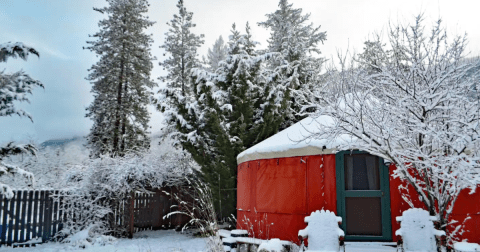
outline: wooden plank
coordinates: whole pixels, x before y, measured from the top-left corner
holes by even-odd
[[[23,243],[24,241],[25,243],[25,235],[26,225],[25,227],[26,221],[26,211],[27,199],[28,191],[26,190],[22,192],[22,199],[21,203],[22,203],[21,209],[21,213],[20,226],[21,226],[20,233],[19,242]]]
[[[139,207],[139,199],[140,195],[137,193],[135,193],[135,197],[134,214],[134,225],[136,225],[138,223],[140,215],[139,217],[138,205]]]
[[[50,198],[51,193],[50,191],[46,191],[45,194],[45,208],[44,217],[45,215],[44,224],[43,241],[46,241],[50,239],[51,235],[51,226],[52,208],[52,201],[51,196]]]
[[[2,196],[2,203],[3,201],[2,210],[3,215],[2,218],[1,243],[1,244],[5,244],[6,243],[7,231],[7,223],[9,214],[8,207],[9,201],[3,194]]]
[[[40,191],[40,198],[39,203],[40,201],[39,209],[38,222],[37,224],[38,228],[37,233],[37,237],[42,237],[43,239],[43,227],[44,221],[45,197],[45,191],[41,190],[43,191]]]
[[[7,232],[7,244],[11,245],[13,242],[13,231],[14,227],[13,223],[14,215],[15,195],[13,198],[9,199],[8,209],[8,213],[9,221]]]
[[[20,228],[19,224],[21,204],[22,195],[21,191],[16,191],[15,194],[15,214],[14,218],[15,220],[13,238],[13,242],[19,242],[19,234]]]
[[[32,209],[34,201],[33,200],[33,190],[29,190],[28,195],[27,208],[26,212],[27,216],[26,229],[26,235],[25,240],[28,241],[31,239],[31,235],[32,229],[31,227],[32,223]]]
[[[52,228],[52,233],[51,235],[53,238],[57,231],[57,227],[59,222],[58,219],[58,197],[56,197],[54,201],[52,197],[53,203],[53,211]],[[56,191],[54,191],[54,195],[58,196],[58,190]]]
[[[134,228],[134,209],[135,193],[133,192],[131,193],[131,197],[129,200],[129,206],[128,204],[129,209],[128,214],[129,214],[128,218],[129,222],[129,238],[133,238]]]
[[[64,191],[62,191],[61,194],[61,196],[59,196],[59,213],[58,222],[59,220],[58,226],[58,230],[56,231],[59,231],[63,229],[63,224],[65,219],[64,214],[64,196]],[[60,192],[59,193],[60,195]]]
[[[37,238],[37,232],[38,228],[37,224],[38,216],[38,210],[40,202],[39,193],[40,192],[36,190],[34,191],[33,206],[33,210],[32,233],[32,239]]]

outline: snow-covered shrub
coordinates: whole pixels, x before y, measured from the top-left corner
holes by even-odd
[[[112,234],[113,230],[117,236],[121,232],[112,225],[116,224],[109,219],[109,215],[115,211],[111,211],[119,208],[112,205],[120,202],[109,201],[102,192],[94,193],[88,191],[75,189],[60,190],[56,195],[52,196],[56,198],[61,202],[60,207],[59,207],[65,217],[62,222],[63,228],[56,233],[56,236],[60,241],[68,243],[72,242],[71,236],[79,235],[83,230],[86,235],[88,232],[90,239],[95,239],[106,234]],[[120,230],[124,232],[127,230]]]
[[[78,139],[61,146],[55,146],[39,147],[35,155],[18,155],[9,157],[4,159],[13,165],[22,167],[34,175],[34,183],[36,189],[61,189],[69,185],[62,179],[64,176],[66,171],[86,166],[88,159],[88,149],[84,146],[85,142],[83,139]],[[29,184],[24,180],[17,177],[6,177],[0,179],[2,182],[15,185],[15,189],[25,189],[30,188]],[[31,145],[37,145],[32,143]]]
[[[189,155],[182,151],[172,148],[169,142],[165,142],[160,145],[154,145],[147,153],[129,153],[122,157],[103,156],[95,159],[90,159],[84,164],[72,166],[65,174],[64,185],[67,189],[57,197],[63,197],[65,210],[73,212],[66,224],[64,235],[70,235],[86,228],[91,224],[97,225],[96,231],[98,235],[111,234],[117,236],[122,236],[126,234],[128,221],[119,221],[128,209],[126,205],[134,191],[146,191],[160,188],[166,186],[178,185],[183,182],[184,177],[191,175],[197,167]]]
[[[36,150],[33,146],[28,144],[26,145],[13,145],[13,143],[9,143],[4,147],[0,147],[0,176],[3,180],[0,180],[0,193],[6,196],[6,198],[12,198],[14,195],[12,188],[5,183],[6,176],[2,175],[17,175],[15,174],[21,175],[25,179],[29,186],[33,185],[34,181],[34,175],[31,173],[14,165],[5,163],[3,160],[6,157],[14,155],[25,154],[30,154],[35,155]]]

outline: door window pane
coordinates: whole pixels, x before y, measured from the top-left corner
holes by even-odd
[[[345,197],[346,217],[346,235],[357,235],[378,236],[382,236],[381,205],[381,198],[377,197]]]
[[[347,154],[345,157],[345,190],[380,190],[379,162],[378,157],[372,155],[366,154],[355,154],[351,155]]]

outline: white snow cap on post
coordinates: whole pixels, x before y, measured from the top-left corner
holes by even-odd
[[[326,154],[335,153],[340,143],[344,143],[352,141],[352,138],[346,135],[340,137],[334,141],[329,141],[326,139],[307,138],[317,133],[322,132],[325,127],[330,127],[334,125],[334,119],[329,116],[323,115],[315,118],[309,117],[305,118],[299,122],[280,132],[268,138],[254,146],[244,151],[237,156],[237,160],[238,164],[253,160],[289,157],[313,155]]]

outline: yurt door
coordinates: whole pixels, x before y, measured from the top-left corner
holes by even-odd
[[[389,181],[388,169],[384,164],[383,159],[369,154],[365,152],[355,151],[343,151],[336,154],[337,208],[337,214],[342,217],[342,228],[345,232],[345,240],[392,240],[390,212]]]

